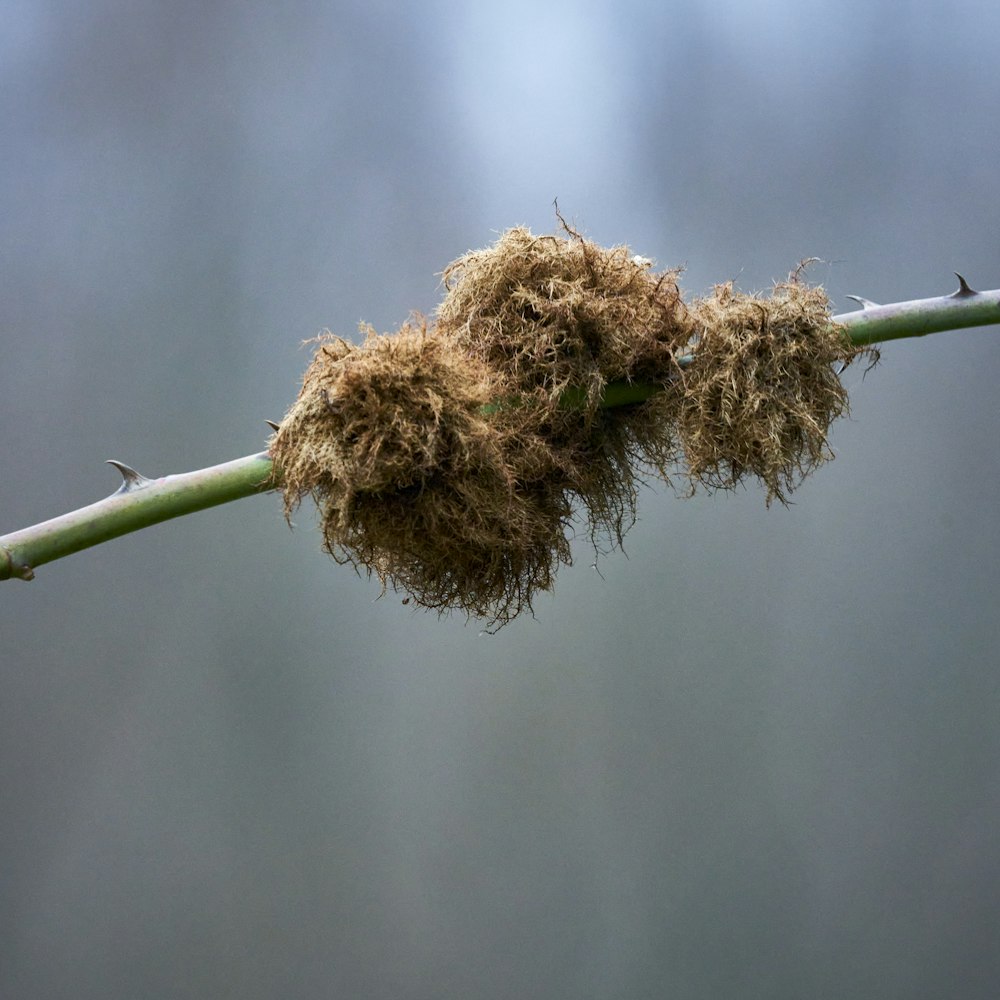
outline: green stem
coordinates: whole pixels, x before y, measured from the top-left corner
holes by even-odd
[[[933,333],[1000,323],[1000,290],[977,292],[969,289],[964,279],[959,276],[960,290],[947,296],[882,305],[864,302],[864,309],[832,317],[833,321],[845,326],[852,342],[858,346],[898,339],[924,336]]]
[[[0,580],[12,577],[30,581],[35,567],[145,527],[274,488],[272,463],[267,453],[260,453],[201,470],[149,480],[131,473],[117,492],[96,503],[0,538]]]
[[[91,505],[19,531],[0,537],[0,581],[12,577],[31,580],[36,567],[128,533],[163,521],[276,488],[277,474],[266,451],[205,469],[148,480],[121,466],[126,482],[116,493]],[[1000,290],[973,292],[960,277],[960,288],[953,295],[884,305],[864,302],[861,310],[832,317],[834,322],[845,327],[848,338],[858,346],[956,329],[1000,323]],[[627,405],[645,401],[662,387],[656,384],[619,382],[607,386],[601,405],[607,407]],[[574,405],[572,392],[565,397],[566,405]]]

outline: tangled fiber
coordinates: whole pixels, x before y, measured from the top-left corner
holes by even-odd
[[[565,236],[536,236],[520,227],[504,233],[494,246],[462,256],[444,271],[445,296],[432,323],[415,316],[393,335],[378,335],[369,328],[361,345],[328,335],[321,338],[298,397],[269,443],[289,514],[309,495],[320,509],[324,546],[335,559],[367,570],[427,608],[463,610],[499,627],[530,606],[534,595],[550,587],[557,567],[571,560],[569,540],[577,515],[585,515],[591,538],[619,543],[635,516],[638,483],[644,474],[712,489],[729,489],[754,476],[782,503],[806,474],[831,457],[826,438],[831,421],[846,412],[849,400],[833,367],[870,350],[855,347],[830,320],[829,302],[822,289],[805,285],[797,272],[766,298],[740,294],[727,284],[689,305],[683,302],[675,270],[658,273],[624,247],[602,248],[567,228]],[[611,382],[641,383],[659,389],[642,402],[612,408],[601,405]]]

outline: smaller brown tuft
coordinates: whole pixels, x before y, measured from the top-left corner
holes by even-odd
[[[735,292],[731,283],[717,286],[711,296],[694,302],[691,307],[698,329],[692,363],[684,371],[676,419],[690,481],[712,489],[732,489],[749,476],[757,476],[766,488],[768,505],[775,497],[783,503],[805,476],[833,457],[826,440],[831,422],[849,411],[848,396],[835,370],[862,354],[875,355],[870,349],[853,347],[843,329],[830,322],[829,300],[822,288],[801,284],[797,270],[787,282],[777,284],[769,298]]]

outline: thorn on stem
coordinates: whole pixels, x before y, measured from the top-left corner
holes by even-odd
[[[863,309],[874,308],[878,307],[879,304],[862,297],[854,295],[846,295],[846,297],[860,304]]]
[[[116,492],[116,494],[128,493],[142,488],[150,484],[152,481],[129,466],[115,460],[107,460],[107,464],[110,464],[116,468],[123,477],[123,483]]]
[[[959,280],[960,288],[953,293],[951,297],[956,298],[962,298],[976,295],[978,293],[969,286],[965,278],[957,272],[953,272]]]

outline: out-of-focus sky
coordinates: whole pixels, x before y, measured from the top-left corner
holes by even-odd
[[[422,613],[322,555],[308,509],[290,532],[275,497],[257,497],[157,527],[41,568],[34,582],[0,587],[0,995],[7,997],[677,997],[993,997],[1000,977],[1000,616],[999,336],[996,328],[893,343],[867,378],[848,372],[854,414],[831,433],[837,458],[797,492],[793,507],[766,509],[759,489],[684,501],[651,486],[622,552],[595,561],[586,541],[531,617],[485,637],[476,623]],[[1000,285],[1000,6],[985,2],[533,2],[52,2],[0,1],[0,532],[10,531],[106,496],[117,486],[108,457],[160,476],[255,452],[294,397],[309,354],[299,344],[325,328],[351,337],[362,319],[385,331],[437,302],[442,267],[516,223],[553,231],[553,203],[591,238],[686,268],[685,287],[696,295],[720,280],[764,290],[805,256],[840,310],[849,292],[882,302],[950,292],[955,269],[980,288]]]

